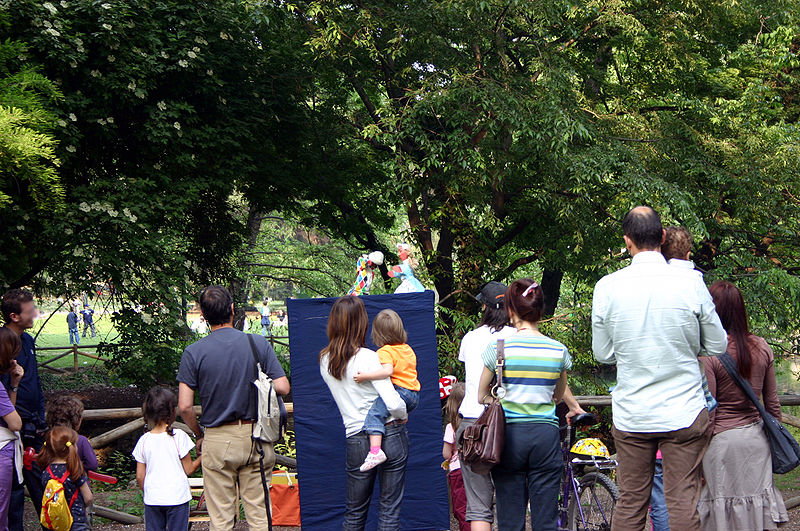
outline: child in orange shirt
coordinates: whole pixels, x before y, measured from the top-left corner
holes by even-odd
[[[390,377],[396,390],[405,403],[409,413],[418,405],[420,384],[417,378],[416,363],[416,356],[412,348],[406,343],[407,337],[400,316],[392,310],[384,309],[375,317],[372,327],[372,340],[379,348],[377,352],[382,368],[370,373],[357,373],[353,378],[358,384],[373,380],[378,380]],[[382,399],[378,397],[365,417],[364,430],[370,437],[370,450],[359,470],[367,471],[384,462],[387,458],[381,448],[382,440],[385,430],[384,424],[389,417],[388,411]]]

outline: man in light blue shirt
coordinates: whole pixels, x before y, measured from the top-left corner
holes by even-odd
[[[613,430],[620,465],[618,472],[620,499],[616,506],[612,530],[644,529],[650,496],[656,452],[659,448],[663,454],[664,487],[671,527],[683,530],[701,530],[697,506],[701,485],[701,462],[709,441],[707,412],[697,357],[703,355],[719,355],[727,349],[727,336],[716,313],[713,301],[702,279],[692,271],[669,266],[659,251],[665,235],[659,216],[652,208],[639,206],[631,210],[623,220],[624,241],[633,259],[628,267],[602,278],[595,287],[592,312],[593,348],[596,359],[602,363],[617,364],[617,385],[612,394]]]

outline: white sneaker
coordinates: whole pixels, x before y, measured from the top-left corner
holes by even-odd
[[[365,459],[363,464],[360,467],[360,471],[364,472],[370,470],[375,467],[386,461],[387,457],[381,448],[378,453],[374,454],[370,452]]]

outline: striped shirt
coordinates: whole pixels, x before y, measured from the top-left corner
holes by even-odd
[[[561,343],[546,336],[517,333],[505,340],[505,363],[503,379],[503,386],[506,390],[506,394],[501,403],[508,423],[537,422],[558,425],[553,394],[562,371],[570,369],[572,362],[567,348]],[[496,341],[492,341],[483,354],[484,365],[490,370],[494,372],[496,368]]]

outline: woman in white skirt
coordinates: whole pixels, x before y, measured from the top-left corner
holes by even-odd
[[[777,529],[779,523],[788,521],[788,515],[781,495],[773,481],[770,450],[757,409],[731,378],[716,357],[704,357],[705,370],[711,392],[720,404],[710,415],[712,438],[703,461],[705,484],[698,504],[703,530],[754,530]],[[776,388],[773,353],[764,339],[750,333],[743,299],[740,291],[732,283],[721,281],[711,285],[710,291],[723,326],[728,334],[728,352],[736,362],[740,375],[749,382],[756,396],[762,395],[765,409],[776,418],[781,420],[781,411]]]

